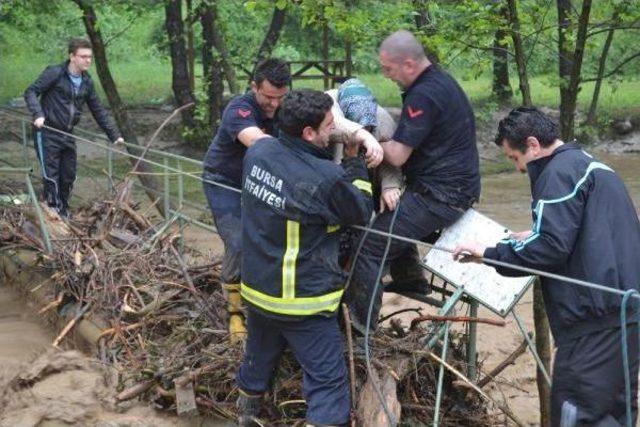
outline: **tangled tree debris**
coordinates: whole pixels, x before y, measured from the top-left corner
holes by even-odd
[[[97,201],[75,210],[72,221],[65,222],[46,209],[46,219],[54,249],[53,254],[47,254],[35,215],[28,205],[0,205],[0,247],[28,247],[40,252],[44,263],[53,264],[56,268],[46,310],[75,310],[74,321],[84,316],[103,326],[95,357],[118,370],[119,381],[116,399],[122,401],[137,398],[151,402],[156,408],[183,413],[198,411],[235,420],[237,391],[234,378],[242,357],[242,348],[229,345],[223,292],[219,281],[219,261],[188,266],[178,249],[179,231],[168,221],[153,222],[132,199],[129,185],[124,184],[114,199]],[[432,353],[424,349],[423,342],[430,321],[407,327],[396,321],[389,327],[381,327],[371,339],[373,376],[369,375],[362,353],[352,349],[359,343],[345,341],[346,356],[352,363],[352,387],[355,391],[354,409],[359,425],[388,425],[372,384],[376,384],[384,395],[390,410],[406,424],[431,423],[434,415],[440,352]],[[443,399],[440,413],[442,426],[480,426],[505,425],[507,417],[519,422],[506,408],[501,408],[459,373],[466,371],[463,351],[466,343],[463,335],[453,335],[446,362]],[[305,406],[301,390],[302,374],[292,355],[288,351],[282,359],[273,389],[266,400],[264,418],[271,425],[304,425]],[[55,345],[65,345],[66,332],[74,326],[72,320],[56,339]],[[196,259],[188,249],[184,259]]]

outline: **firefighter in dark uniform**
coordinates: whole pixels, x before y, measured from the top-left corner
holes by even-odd
[[[70,134],[80,119],[85,102],[95,119],[111,141],[115,143],[124,142],[107,111],[99,101],[91,78],[87,71],[92,62],[92,48],[90,43],[83,39],[72,39],[68,46],[69,60],[62,64],[47,67],[33,84],[26,89],[24,96],[28,108],[33,115],[35,128],[34,141],[43,179],[44,196],[46,203],[64,217],[68,217],[69,201],[76,175],[77,157],[75,139],[43,127],[44,125]]]
[[[347,274],[339,267],[338,258],[341,225],[366,224],[372,213],[371,187],[364,160],[358,156],[358,145],[347,147],[342,165],[335,164],[326,148],[333,125],[332,99],[324,93],[311,90],[295,90],[285,97],[278,115],[280,134],[278,139],[264,138],[248,150],[245,156],[242,191],[242,236],[243,242],[241,295],[248,304],[248,336],[244,358],[237,376],[237,382],[241,392],[239,400],[241,425],[255,425],[263,395],[268,389],[280,356],[285,347],[290,347],[303,370],[303,387],[307,408],[307,423],[318,426],[343,425],[349,421],[350,406],[349,387],[337,314]]]
[[[387,211],[379,214],[373,225],[374,229],[420,240],[428,237],[434,232],[455,222],[479,198],[480,188],[479,159],[476,143],[474,114],[467,98],[455,80],[426,57],[422,46],[409,31],[399,31],[386,38],[380,48],[380,61],[383,73],[404,89],[402,112],[392,140],[381,143],[385,160],[394,167],[401,167],[406,179],[406,189],[400,198],[395,221],[391,230],[394,212]],[[369,232],[354,265],[354,273],[346,295],[354,327],[364,334],[370,303],[373,298],[373,308],[370,325],[375,328],[382,300],[382,286],[376,287],[376,280],[387,242],[387,237]],[[392,238],[387,258],[393,282],[390,290],[428,293],[428,287],[418,260],[417,246]]]
[[[240,294],[241,226],[240,192],[242,172],[242,163],[246,150],[259,139],[274,134],[274,116],[284,96],[288,91],[291,78],[288,64],[283,60],[270,58],[257,65],[250,91],[232,100],[224,110],[219,128],[209,148],[204,160],[203,184],[206,197],[211,210],[216,227],[224,245],[225,252],[222,264],[221,278],[227,292],[229,319],[229,330],[232,343],[241,342],[246,336],[246,329],[243,322]]]
[[[453,257],[475,262],[481,257],[597,283],[621,291],[638,290],[640,283],[640,224],[636,210],[622,181],[610,167],[599,162],[574,142],[565,144],[560,140],[557,125],[537,109],[520,107],[500,122],[495,142],[522,173],[527,171],[531,182],[533,217],[532,230],[518,233],[510,240],[488,248],[475,242],[462,242],[455,250]],[[638,376],[638,312],[636,302],[629,303],[627,315],[628,329],[627,340],[631,383],[632,423],[627,425],[622,351],[621,296],[541,276],[544,301],[551,329],[557,349],[554,364],[551,403],[552,426],[596,426],[600,427],[636,425]],[[498,273],[509,276],[520,276],[530,274],[503,267],[496,267]]]

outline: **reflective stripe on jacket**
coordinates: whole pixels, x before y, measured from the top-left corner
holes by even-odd
[[[320,314],[330,315],[336,311],[342,295],[346,274],[338,265],[339,226],[366,224],[372,212],[371,186],[363,160],[359,158],[346,158],[341,166],[333,163],[326,152],[301,139],[282,134],[279,139],[263,138],[247,150],[243,167],[242,210],[243,245],[241,294],[251,307],[277,317],[301,317]]]
[[[521,266],[540,269],[577,279],[589,281],[619,290],[640,289],[640,224],[636,211],[622,180],[611,168],[597,161],[574,143],[566,143],[558,148],[549,156],[532,161],[527,165],[533,196],[533,219],[532,234],[522,241],[509,240],[485,251],[484,257]],[[620,324],[621,296],[546,277],[542,277],[542,287],[547,314],[555,340],[560,343],[601,330],[616,327]],[[504,275],[524,275],[520,271],[497,266],[496,271]],[[635,304],[629,304],[629,322],[636,320]]]

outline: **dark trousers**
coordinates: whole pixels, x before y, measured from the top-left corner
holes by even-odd
[[[268,390],[280,357],[286,346],[290,348],[303,369],[303,391],[307,406],[307,419],[310,424],[331,425],[340,425],[348,422],[350,415],[350,393],[341,335],[336,317],[312,316],[300,321],[287,321],[274,319],[249,310],[247,323],[248,335],[244,357],[236,379],[239,388],[250,394],[261,394]]]
[[[203,188],[218,232],[224,244],[224,256],[221,269],[221,278],[225,284],[235,284],[240,283],[241,252],[242,242],[241,215],[241,194],[237,192],[212,184],[205,182],[208,181],[218,182],[235,188],[237,184],[232,183],[225,177],[205,171],[203,174]]]
[[[392,231],[390,226],[394,212],[385,212],[377,217],[372,227],[374,229],[399,235],[419,240],[424,239],[435,231],[452,224],[464,214],[463,209],[453,207],[436,200],[429,196],[409,191],[405,191],[397,208],[398,212]],[[378,286],[378,291],[374,294],[378,272],[381,264],[387,242],[387,237],[372,233],[368,233],[360,253],[355,262],[353,277],[344,297],[348,303],[354,325],[359,330],[363,331],[367,321],[368,308],[372,299],[374,303],[371,321],[371,326],[375,329],[382,300],[382,286]],[[410,261],[417,256],[417,250],[414,244],[392,238],[385,264],[392,263],[392,274],[395,281],[404,281],[399,276],[403,274],[413,274],[409,271],[403,272],[403,263],[398,261],[404,258]]]
[[[626,426],[625,391],[622,352],[621,347],[622,337],[620,328],[613,328],[592,333],[578,338],[566,343],[559,343],[555,357],[554,366],[551,403],[552,415],[552,426],[557,427],[589,426],[600,427],[611,427]],[[638,344],[638,324],[628,325],[627,337],[631,384],[631,396],[633,420],[632,425],[636,426],[637,410],[638,368],[639,349]]]
[[[74,140],[69,137],[57,134],[46,129],[34,131],[34,143],[43,179],[44,199],[49,206],[56,209],[61,215],[68,215],[69,200],[76,177],[77,159],[76,145]]]

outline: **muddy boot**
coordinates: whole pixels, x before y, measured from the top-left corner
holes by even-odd
[[[264,425],[258,418],[262,407],[262,403],[263,395],[261,394],[255,395],[247,393],[239,389],[239,396],[237,401],[238,413],[238,426],[243,427],[256,427]]]
[[[227,292],[229,322],[230,344],[241,344],[245,342],[247,336],[247,332],[244,321],[244,315],[242,311],[243,306],[240,294],[240,284],[226,284],[222,286]]]

